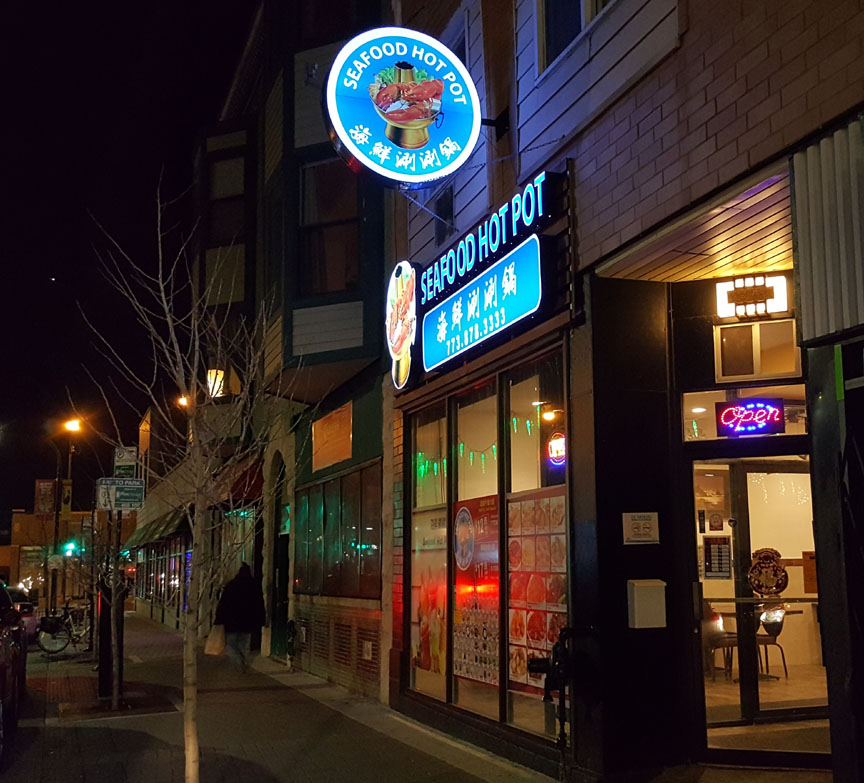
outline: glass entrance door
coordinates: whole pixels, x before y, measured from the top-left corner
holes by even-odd
[[[697,553],[702,594],[701,635],[708,748],[818,753],[829,752],[826,676],[822,663],[821,636],[808,457],[791,456],[759,459],[729,459],[694,463],[693,472]]]

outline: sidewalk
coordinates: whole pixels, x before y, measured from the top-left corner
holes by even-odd
[[[291,672],[275,661],[259,658],[251,674],[234,673],[225,657],[200,656],[199,723],[202,783],[248,781],[252,783],[298,783],[340,780],[374,783],[425,781],[431,783],[548,783],[552,779],[428,728],[381,705],[302,672]],[[73,654],[59,660],[47,660],[36,647],[31,650],[28,663],[29,697],[22,706],[21,726],[8,747],[1,778],[12,783],[146,783],[182,783],[184,762],[181,706],[182,642],[180,635],[133,614],[126,614],[125,693],[136,709],[115,716],[96,711],[96,676],[85,654]],[[829,783],[830,774],[691,767],[665,771],[658,783]]]

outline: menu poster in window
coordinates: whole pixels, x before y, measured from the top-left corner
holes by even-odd
[[[707,536],[703,538],[704,550],[704,579],[732,579],[731,539],[729,536]]]
[[[543,677],[528,674],[527,661],[539,657],[547,657],[567,619],[567,555],[564,487],[554,487],[511,496],[508,502],[508,567],[509,593],[508,620],[509,678],[511,689],[538,694],[542,691]]]
[[[454,508],[454,583],[453,644],[453,672],[457,676],[493,685],[498,685],[499,655],[499,607],[500,585],[499,552],[499,515],[497,494],[458,502]]]
[[[412,661],[415,667],[435,673],[444,673],[446,658],[446,550],[447,521],[446,506],[435,509],[414,513],[412,518],[413,530],[412,602],[411,627]]]

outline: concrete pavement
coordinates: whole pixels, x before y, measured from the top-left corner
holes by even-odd
[[[361,783],[417,782],[442,783],[549,783],[549,778],[428,728],[381,705],[302,672],[291,672],[274,661],[258,658],[253,671],[245,675],[233,671],[227,659],[200,656],[199,729],[203,783],[248,781],[252,783],[316,783],[338,779]],[[28,670],[29,695],[22,708],[21,726],[8,747],[0,778],[11,783],[175,783],[182,783],[184,765],[181,705],[182,638],[154,623],[127,613],[125,648],[125,691],[131,708],[118,715],[107,715],[96,699],[96,675],[86,654],[72,654],[56,660],[45,658],[37,648],[31,649]],[[668,770],[656,780],[660,783],[829,783],[830,774],[689,767]]]

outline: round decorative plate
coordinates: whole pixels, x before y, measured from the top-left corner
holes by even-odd
[[[467,570],[473,560],[474,540],[474,528],[472,516],[468,508],[463,506],[457,512],[454,523],[454,549],[456,564],[460,570]]]
[[[783,592],[788,586],[789,579],[787,571],[781,562],[781,556],[778,551],[770,548],[757,550],[754,554],[753,561],[748,573],[748,582],[752,590],[761,595],[777,595]]]

